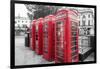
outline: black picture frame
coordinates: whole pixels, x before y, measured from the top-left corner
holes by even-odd
[[[42,2],[28,1],[19,1],[13,0],[15,1],[11,0],[10,3],[10,23],[11,21],[10,26],[10,59],[11,63],[10,61],[10,67],[13,68],[22,68],[37,67],[52,66],[68,65],[72,65],[83,64],[90,64],[98,62],[97,61],[97,57],[96,56],[97,52],[96,51],[97,51],[96,46],[94,50],[95,50],[95,59],[94,61],[81,62],[79,62],[75,63],[77,62],[73,63],[68,63],[64,64],[66,63],[52,64],[45,64],[31,65],[23,65],[15,66],[15,36],[14,38],[15,35],[14,30],[15,32],[14,28],[15,28],[14,22],[15,24],[14,18],[15,20],[15,4],[18,4],[16,3],[21,4],[35,4],[40,5],[38,4],[45,5],[49,5],[58,6],[62,6],[77,7],[81,7],[85,8],[83,7],[88,8],[94,8],[94,13],[95,15],[94,16],[95,20],[94,18],[95,28],[95,47],[96,45],[96,36],[97,38],[96,30],[97,26],[96,28],[97,22],[97,17],[96,19],[97,11],[96,12],[97,9],[95,5],[87,5],[75,4],[71,4],[57,3]]]

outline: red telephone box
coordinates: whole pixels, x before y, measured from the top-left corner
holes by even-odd
[[[74,11],[70,10],[68,10],[62,9],[64,10],[59,10],[56,15],[55,31],[55,62],[58,63],[63,63],[78,62],[79,61],[79,57],[78,46],[78,13]]]
[[[54,28],[55,30],[54,26],[55,27],[54,25],[55,21],[55,17],[52,15],[50,15],[44,18],[43,29],[43,58],[44,58],[49,61],[53,61],[55,56],[55,35]]]
[[[31,35],[30,42],[30,46],[32,50],[35,50],[35,26],[36,20],[33,20],[31,26],[31,33],[30,37]]]
[[[35,29],[35,37],[36,35],[35,41],[35,45],[36,43],[35,48],[35,52],[39,55],[41,55],[43,52],[43,18],[39,18],[36,22],[35,25],[36,29],[35,27],[36,31]]]

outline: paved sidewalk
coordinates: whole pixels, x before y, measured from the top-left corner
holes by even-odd
[[[25,41],[25,37],[22,36],[18,37],[19,36],[15,37],[15,65],[29,65],[34,64],[32,65],[37,64],[48,64],[53,63],[55,62],[50,62],[45,60],[45,59],[42,58],[42,55],[38,55],[28,47],[25,47],[25,43],[24,45]]]

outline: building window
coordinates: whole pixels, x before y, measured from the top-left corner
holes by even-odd
[[[90,26],[91,25],[90,22],[90,18],[88,21],[88,25]]]
[[[19,19],[18,22],[20,22]]]
[[[90,13],[88,16],[88,24],[89,26],[92,25],[92,18]]]
[[[90,18],[90,14],[89,13],[88,18]]]
[[[86,21],[86,17],[87,16],[83,15],[82,20],[82,25],[85,26]]]

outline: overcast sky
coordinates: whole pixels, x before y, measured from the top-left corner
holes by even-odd
[[[23,17],[28,17],[27,14],[27,10],[24,4],[15,4],[15,16],[21,15],[19,16]]]

